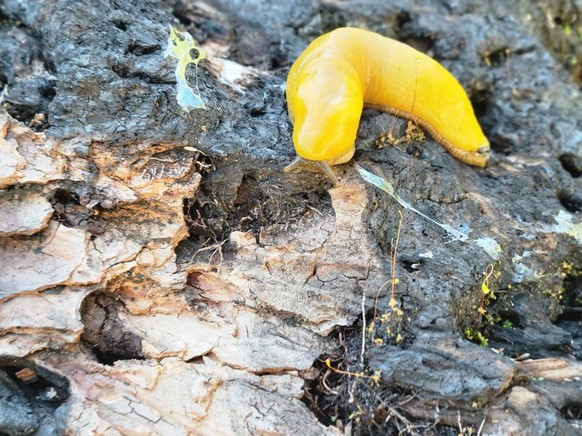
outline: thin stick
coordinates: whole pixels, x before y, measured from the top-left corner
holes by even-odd
[[[391,245],[391,297],[389,305],[392,309],[396,306],[395,293],[395,285],[396,277],[395,279],[396,271],[396,266],[397,250],[399,242],[402,223],[403,215],[401,210],[399,210],[399,215],[400,215],[398,227],[397,234],[396,242],[392,251],[392,242]]]
[[[375,323],[375,321],[377,314],[377,307],[379,296],[381,292],[390,282],[389,280],[386,280],[381,286],[378,290],[378,291],[375,298],[374,311],[373,316],[372,323]]]
[[[361,304],[362,314],[363,323],[362,332],[362,338],[361,357],[360,355],[361,361],[361,367],[364,368],[365,342],[366,344],[366,324],[365,303],[366,295],[365,288],[362,293],[362,300]]]

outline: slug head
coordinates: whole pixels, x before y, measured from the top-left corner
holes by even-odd
[[[352,67],[342,58],[330,56],[325,62],[312,62],[313,65],[305,65],[301,72],[288,83],[287,93],[290,115],[294,123],[293,140],[298,156],[311,161],[325,161],[331,165],[341,164],[350,160],[354,152],[354,144],[363,106],[363,97],[360,79]]]

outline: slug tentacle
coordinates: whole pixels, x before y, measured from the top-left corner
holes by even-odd
[[[339,186],[340,184],[339,180],[337,178],[333,172],[330,165],[325,161],[315,161],[313,162],[317,165],[315,166],[320,169],[320,171],[328,177],[335,187]]]
[[[286,172],[290,172],[301,168],[301,166],[305,165],[306,160],[297,155],[295,159],[288,165],[284,167],[283,171]]]
[[[424,128],[456,158],[471,165],[484,167],[488,158],[489,142],[481,130],[468,97],[461,86],[451,73],[430,57],[402,43],[365,30],[352,28],[340,28],[322,36],[313,41],[292,66],[288,78],[286,91],[290,116],[294,125],[293,140],[298,155],[307,160],[321,162],[327,175],[330,166],[348,162],[353,157],[355,140],[363,106],[372,107],[416,122]]]
[[[319,172],[323,174],[332,182],[334,186],[339,186],[339,181],[333,172],[330,165],[325,161],[313,161],[297,156],[289,165],[287,165],[283,170],[284,172],[288,172],[301,169],[301,168],[306,167],[314,168]]]

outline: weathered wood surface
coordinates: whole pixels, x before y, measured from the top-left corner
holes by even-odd
[[[582,328],[580,324],[582,107],[580,87],[559,62],[575,40],[568,35],[581,31],[582,3],[541,2],[401,1],[294,1],[277,4],[250,1],[144,2],[94,0],[77,4],[60,0],[25,2],[6,0],[0,3],[0,85],[5,85],[0,126],[0,434],[138,434],[323,434],[391,432],[438,434],[457,431],[490,434],[576,434],[582,428]],[[448,66],[469,93],[494,151],[487,169],[474,169],[456,161],[431,139],[389,145],[389,138],[405,138],[406,122],[372,111],[364,113],[354,160],[393,183],[401,196],[429,215],[460,230],[498,241],[503,251],[497,262],[475,244],[450,241],[440,228],[404,210],[394,272],[390,266],[391,242],[397,239],[400,206],[363,182],[349,163],[336,170],[343,184],[335,188],[315,173],[281,173],[294,154],[283,91],[289,65],[312,38],[342,24],[368,28],[415,45]],[[209,58],[199,64],[200,91],[208,110],[183,113],[176,103],[172,61],[163,57],[169,25],[178,22],[202,44]],[[467,332],[487,336],[490,346],[482,347],[467,339]],[[395,308],[389,305],[391,277],[397,278]],[[497,295],[495,301],[482,293],[483,282]],[[328,357],[334,368],[359,374],[341,374],[322,363]]]

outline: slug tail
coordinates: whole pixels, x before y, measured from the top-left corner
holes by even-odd
[[[430,135],[448,151],[455,158],[469,165],[480,167],[485,167],[489,157],[489,145],[485,146],[476,151],[469,151],[461,149],[445,138],[429,123],[412,113],[389,107],[390,106],[366,104],[367,107],[386,112],[399,117],[410,120],[418,124],[428,131]]]
[[[489,148],[484,147],[476,151],[468,151],[460,149],[451,144],[449,141],[443,140],[439,141],[444,148],[454,157],[459,160],[470,165],[480,167],[482,168],[486,166],[489,156]]]

